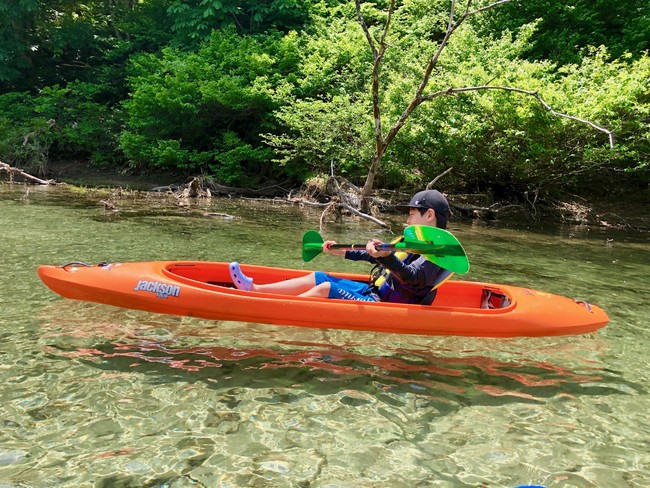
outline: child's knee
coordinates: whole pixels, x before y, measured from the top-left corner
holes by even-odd
[[[314,293],[313,297],[314,296],[323,297],[328,297],[330,292],[331,284],[330,282],[324,282],[320,284],[315,286],[312,290]]]
[[[302,296],[311,297],[328,297],[330,290],[330,282],[324,282],[315,286],[303,294]]]

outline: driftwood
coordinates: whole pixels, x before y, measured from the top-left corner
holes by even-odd
[[[326,183],[326,192],[331,198],[330,202],[321,215],[321,229],[325,218],[329,214],[340,216],[342,211],[347,211],[355,215],[364,219],[369,220],[386,229],[390,229],[389,225],[377,218],[367,213],[362,212],[358,209],[361,205],[361,201],[360,196],[361,190],[346,179],[330,176]]]
[[[184,205],[187,198],[210,198],[211,196],[222,195],[233,197],[258,199],[272,197],[278,198],[280,202],[288,204],[310,206],[324,208],[320,218],[321,228],[327,216],[333,215],[339,218],[344,211],[364,219],[369,220],[384,228],[390,229],[389,225],[372,215],[359,211],[361,189],[345,179],[332,176],[326,179],[322,178],[315,184],[308,183],[299,195],[293,195],[280,185],[271,185],[257,190],[245,188],[226,186],[209,179],[194,177],[184,185],[171,185],[152,188],[148,191],[170,193],[179,200],[179,205]],[[222,215],[213,215],[230,219],[231,216]],[[278,194],[289,195],[280,198]]]
[[[5,172],[9,175],[10,181],[14,181],[17,177],[27,182],[40,185],[53,185],[57,184],[55,180],[45,180],[32,175],[18,168],[9,165],[3,162],[0,162],[0,171]]]
[[[343,208],[360,217],[373,222],[381,226],[381,227],[389,229],[390,228],[387,224],[373,216],[363,213],[357,210],[346,204],[340,204],[342,208]]]
[[[106,200],[100,200],[99,203],[103,204],[106,211],[113,211],[117,213],[118,209],[114,203],[109,199],[104,199]]]
[[[280,195],[286,195],[289,191],[282,187],[283,183],[272,185],[258,189],[253,189],[223,185],[209,178],[199,176],[192,178],[187,184],[175,184],[155,187],[148,190],[150,192],[171,193],[187,197],[223,196],[234,197],[248,197],[252,198],[261,197],[276,197]]]
[[[205,217],[216,218],[221,218],[226,220],[230,220],[235,219],[235,216],[230,214],[214,212],[208,212],[204,214]]]
[[[503,205],[500,203],[496,203],[489,206],[474,205],[468,204],[462,204],[450,202],[450,206],[453,212],[473,220],[496,220],[508,212],[517,211],[525,213],[529,215],[534,221],[536,218],[535,208],[531,209],[523,205],[515,204]]]

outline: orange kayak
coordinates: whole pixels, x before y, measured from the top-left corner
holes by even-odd
[[[320,328],[363,330],[408,334],[486,337],[546,336],[589,333],[598,330],[608,322],[608,315],[597,306],[544,292],[514,286],[451,280],[441,285],[433,305],[414,305],[307,298],[242,291],[234,288],[229,275],[228,263],[184,261],[156,261],[91,265],[72,263],[62,266],[40,266],[37,274],[50,289],[66,298],[96,302],[124,308],[208,319],[238,321]],[[307,274],[311,271],[248,265],[241,265],[242,271],[259,283],[270,283]],[[331,273],[336,276],[367,282],[367,274]]]

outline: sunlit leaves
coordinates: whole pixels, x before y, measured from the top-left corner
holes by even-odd
[[[122,148],[133,163],[140,166],[177,167],[213,171],[225,181],[241,179],[243,175],[262,171],[270,164],[271,152],[261,144],[259,133],[273,127],[273,111],[283,104],[283,100],[292,90],[287,70],[292,64],[298,41],[294,35],[284,36],[278,33],[262,37],[240,36],[232,28],[221,32],[214,32],[209,41],[195,54],[168,48],[162,56],[144,55],[134,59],[131,81],[132,98],[124,105],[127,115],[127,128],[121,136]]]
[[[337,95],[328,100],[305,99],[280,109],[277,116],[288,129],[287,133],[275,134],[267,134],[265,137],[270,146],[274,148],[278,156],[277,161],[294,169],[302,165],[306,174],[329,173],[333,167],[337,174],[343,174],[353,178],[363,174],[370,157],[372,127],[369,104],[362,101],[355,101],[343,95]]]

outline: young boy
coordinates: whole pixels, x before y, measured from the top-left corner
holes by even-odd
[[[374,274],[370,284],[334,277],[322,272],[316,272],[297,278],[269,284],[255,284],[252,279],[242,273],[237,262],[230,263],[230,273],[234,284],[239,289],[268,293],[292,295],[307,297],[324,297],[335,299],[370,301],[385,301],[399,303],[431,303],[435,295],[433,287],[446,279],[450,273],[418,254],[376,250],[383,243],[375,238],[366,243],[366,250],[339,250],[330,248],[335,242],[326,240],[322,246],[324,251],[334,255],[342,255],[347,259],[357,261],[364,260],[378,265],[378,271]],[[445,229],[450,213],[449,205],[445,197],[436,190],[425,190],[416,194],[407,205],[398,205],[397,208],[408,210],[407,225],[426,225]]]

